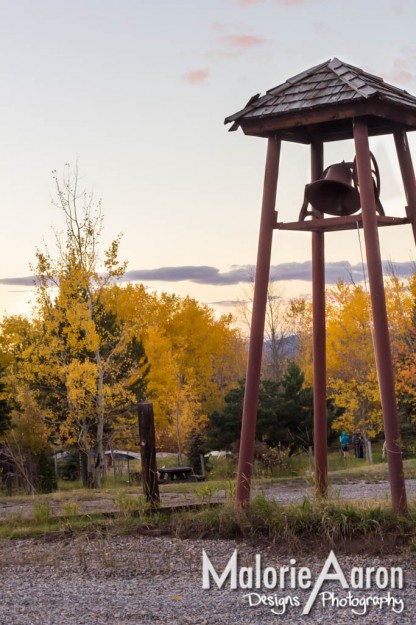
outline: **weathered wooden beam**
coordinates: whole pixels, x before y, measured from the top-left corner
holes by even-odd
[[[395,143],[405,191],[407,201],[406,212],[408,218],[412,225],[413,232],[415,243],[416,241],[416,183],[415,174],[410,151],[410,147],[407,138],[406,132],[402,128],[395,131],[394,135]]]
[[[304,142],[306,127],[323,123],[322,140],[327,141],[332,134],[328,126],[336,122],[334,129],[334,139],[339,139],[340,128],[339,123],[343,120],[347,121],[361,117],[368,117],[369,136],[381,134],[377,131],[378,126],[383,129],[383,134],[393,133],[397,124],[408,130],[416,130],[416,112],[387,102],[372,100],[368,102],[349,103],[336,106],[328,106],[311,110],[292,111],[286,114],[271,115],[262,117],[238,120],[245,135],[266,136],[271,133],[278,133],[289,129],[294,141],[298,128],[300,135],[300,143]],[[342,134],[342,138],[352,138],[352,126],[351,131]]]
[[[312,234],[312,297],[313,319],[313,394],[314,416],[315,488],[318,495],[327,496],[328,480],[327,439],[328,433],[326,395],[326,327],[325,304],[325,261],[324,232],[314,230]],[[311,144],[311,181],[320,180],[323,171],[324,153],[322,141],[316,140]],[[314,216],[312,222],[322,219],[318,216]],[[323,215],[318,211],[316,215]]]
[[[159,504],[160,500],[156,459],[156,448],[153,404],[149,402],[142,402],[138,404],[138,419],[140,442],[141,463],[142,475],[142,482],[144,494],[148,503],[155,505]]]
[[[364,121],[355,119],[354,128],[354,138],[356,153],[357,169],[363,215],[363,225],[372,310],[375,351],[378,379],[382,409],[389,471],[391,494],[393,507],[396,512],[407,512],[407,500],[400,439],[400,432],[395,392],[393,367],[381,258],[380,248],[377,227],[375,195],[371,167],[371,157],[369,147],[367,127]]]
[[[359,228],[363,228],[362,218],[362,214],[356,215],[317,219],[307,221],[289,222],[279,222],[275,224],[274,228],[280,230],[323,232],[330,232],[357,229],[357,223]],[[411,223],[408,218],[403,218],[377,215],[377,224],[379,227],[400,225]]]
[[[238,465],[236,501],[238,507],[242,507],[249,503],[254,456],[254,447],[262,354],[264,339],[264,331],[270,268],[277,185],[279,168],[281,142],[275,137],[268,139],[268,143],[265,172],[256,270],[254,291],[253,306],[245,389]]]

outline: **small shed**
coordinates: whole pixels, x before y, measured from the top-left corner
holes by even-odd
[[[114,476],[115,479],[122,476],[126,473],[126,475],[129,483],[131,474],[130,470],[130,465],[132,462],[135,469],[132,473],[135,476],[138,472],[136,464],[142,460],[139,453],[127,450],[107,450],[105,454],[108,460],[107,463],[107,468],[113,468]]]

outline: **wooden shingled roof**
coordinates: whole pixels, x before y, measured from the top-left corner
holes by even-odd
[[[225,119],[225,124],[233,122],[230,131],[241,127],[245,133],[258,136],[266,136],[277,132],[283,139],[305,143],[310,143],[311,139],[318,133],[323,140],[333,140],[351,138],[353,118],[359,116],[367,116],[370,136],[391,133],[399,126],[411,130],[416,130],[416,97],[403,90],[387,83],[381,78],[334,58],[301,73],[289,79],[284,83],[267,91],[265,95],[258,94],[252,97],[243,109]]]

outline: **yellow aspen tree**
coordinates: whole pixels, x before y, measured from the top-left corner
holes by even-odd
[[[119,406],[134,401],[134,395],[130,393],[129,384],[120,382],[121,374],[115,371],[123,371],[125,380],[131,379],[134,366],[141,367],[133,358],[134,347],[129,332],[115,312],[109,309],[106,299],[106,293],[114,282],[125,274],[126,264],[118,260],[120,236],[116,237],[101,256],[100,250],[103,222],[100,202],[95,202],[92,194],[80,189],[77,167],[73,173],[67,165],[61,181],[54,172],[57,198],[55,204],[63,214],[65,222],[65,233],[56,235],[57,252],[55,256],[48,250],[37,250],[34,270],[37,277],[37,303],[34,313],[41,323],[41,344],[37,350],[32,346],[30,362],[36,376],[47,382],[47,369],[65,392],[66,416],[59,427],[68,442],[75,439],[84,451],[94,450],[95,460],[92,469],[92,486],[101,486],[104,469],[104,429],[112,413]],[[126,367],[125,352],[129,347],[131,353]]]
[[[383,424],[373,343],[371,306],[369,296],[363,286],[339,281],[336,286],[327,291],[327,352],[328,396],[332,398],[337,406],[344,409],[344,413],[334,421],[332,428],[352,433],[357,426],[362,429],[364,436],[372,438],[383,429]]]
[[[400,294],[400,306],[398,316],[399,320],[397,324],[399,328],[395,335],[394,348],[393,352],[396,371],[396,390],[398,397],[399,405],[406,418],[411,421],[416,421],[416,274],[412,274],[406,286],[401,283]],[[397,301],[397,295],[395,299]]]
[[[185,441],[193,427],[201,428],[206,421],[209,412],[220,407],[226,393],[245,372],[245,355],[243,342],[237,329],[232,327],[233,319],[227,315],[216,320],[213,311],[206,306],[189,297],[181,298],[163,293],[157,299],[143,339],[150,367],[148,387],[149,397],[155,404],[156,422],[158,426],[158,439],[171,448],[176,440],[176,447],[181,455]]]

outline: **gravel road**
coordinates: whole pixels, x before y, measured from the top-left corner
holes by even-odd
[[[362,501],[378,499],[381,500],[390,500],[390,483],[387,481],[367,482],[362,480],[344,482],[330,485],[329,496],[334,497],[338,497],[343,500],[353,499]],[[290,503],[301,502],[305,496],[313,500],[314,494],[313,486],[307,487],[300,483],[282,482],[262,490],[265,496],[280,503]],[[409,500],[416,498],[416,479],[406,479],[406,491]]]
[[[389,590],[400,613],[395,613],[391,606],[382,609],[372,604],[362,616],[352,613],[352,607],[323,606],[323,598],[319,595],[309,615],[302,615],[303,608],[311,591],[287,588],[280,590],[251,590],[251,603],[257,603],[260,593],[276,598],[287,597],[294,603],[296,597],[300,605],[289,607],[284,614],[273,614],[267,605],[249,607],[248,590],[230,590],[229,586],[207,590],[202,589],[202,552],[204,548],[217,572],[221,573],[234,550],[238,550],[240,566],[254,566],[256,554],[261,554],[263,566],[278,569],[283,566],[310,567],[314,583],[328,555],[299,556],[297,564],[290,563],[290,555],[282,556],[264,546],[259,548],[244,542],[212,540],[183,540],[165,537],[117,537],[91,540],[79,537],[58,542],[0,540],[0,577],[0,624],[5,625],[287,625],[344,625],[351,622],[360,625],[414,625],[416,608],[415,554],[397,559],[338,555],[339,564],[349,581],[352,567],[402,567],[405,581],[403,589]],[[355,599],[388,597],[389,588],[381,590],[374,586],[366,591],[350,590]],[[348,596],[348,589],[342,589],[339,583],[331,581],[324,584],[321,592],[334,593],[329,602]]]
[[[333,484],[330,488],[330,496],[342,499],[351,499],[368,500],[373,499],[390,500],[390,486],[388,481],[369,482],[359,480]],[[305,497],[314,499],[314,488],[301,481],[282,481],[268,487],[257,488],[257,493],[263,493],[266,497],[283,504],[301,502]],[[0,521],[6,519],[12,515],[18,515],[24,518],[33,518],[34,508],[33,500],[19,503],[14,502],[5,497],[0,499]],[[109,512],[116,511],[117,507],[116,502],[109,498],[97,498],[94,493],[94,497],[90,499],[86,496],[76,502],[79,514],[89,514],[104,511]],[[168,506],[192,504],[198,501],[194,494],[165,493],[162,488],[161,497],[162,505]],[[56,501],[50,499],[51,516],[63,515],[65,511],[65,500]],[[406,486],[407,494],[409,499],[416,498],[416,479],[406,479]],[[224,501],[226,497],[225,491],[220,491],[211,500],[219,502]],[[138,488],[130,493],[135,494],[142,491]]]
[[[282,590],[248,589],[230,590],[228,580],[222,589],[202,590],[202,552],[204,548],[219,574],[223,570],[234,550],[238,548],[239,566],[254,566],[256,554],[261,554],[264,568],[290,566],[290,558],[299,558],[294,567],[309,567],[314,584],[328,554],[308,556],[293,554],[282,556],[271,548],[254,546],[245,542],[210,540],[182,540],[169,537],[136,536],[89,539],[81,534],[73,538],[59,541],[25,540],[20,541],[0,540],[0,625],[296,625],[344,625],[348,623],[360,625],[416,625],[416,553],[398,557],[350,556],[337,554],[341,566],[348,580],[352,567],[403,568],[405,584],[403,589],[378,589],[373,582],[368,590],[342,589],[338,582],[326,582],[321,591],[336,594],[327,596],[327,605],[323,605],[324,596],[319,595],[309,615],[301,614],[311,590],[286,587]],[[388,482],[369,483],[358,482],[333,486],[332,494],[341,498],[382,499],[390,497]],[[283,503],[298,501],[313,495],[312,490],[300,484],[283,484],[265,490],[267,496]],[[355,602],[371,596],[370,602],[387,596],[390,590],[390,600],[396,599],[397,614],[389,607],[369,606],[365,614],[356,614],[351,611],[363,611],[362,607],[334,605],[350,593]],[[267,605],[250,605],[248,592],[252,592],[251,603],[258,603],[262,594],[265,602],[274,599],[301,604],[288,606],[284,614],[275,614],[271,610],[279,612],[283,609]],[[416,480],[406,480],[408,498],[416,497]],[[4,516],[13,511],[13,507],[2,508]],[[20,510],[29,515],[32,509]]]

